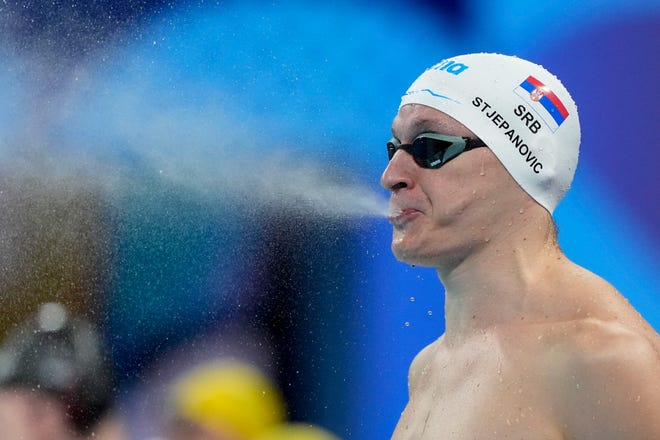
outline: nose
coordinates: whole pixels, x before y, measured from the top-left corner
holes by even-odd
[[[411,155],[405,151],[399,149],[394,155],[381,175],[380,184],[386,189],[393,192],[405,188],[409,188],[413,186],[414,182],[413,177],[415,168],[417,167]]]

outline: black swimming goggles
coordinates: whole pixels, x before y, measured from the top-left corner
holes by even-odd
[[[449,161],[464,152],[479,147],[484,147],[487,145],[480,139],[476,139],[465,137],[453,136],[442,134],[429,132],[420,134],[411,144],[401,144],[396,138],[392,138],[387,144],[387,149],[389,160],[392,160],[397,150],[401,149],[409,153],[420,167],[430,169],[435,169],[439,168]]]

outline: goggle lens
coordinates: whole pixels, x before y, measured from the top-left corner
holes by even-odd
[[[437,133],[424,133],[419,136],[410,144],[401,144],[396,138],[392,138],[387,144],[387,149],[389,160],[392,160],[396,152],[401,149],[411,154],[416,163],[422,168],[435,169],[439,168],[450,160],[465,152],[474,148],[486,146],[484,142],[479,139],[455,136],[451,136]]]

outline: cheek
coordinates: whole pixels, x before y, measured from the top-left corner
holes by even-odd
[[[456,163],[452,163],[443,170],[442,178],[427,186],[427,195],[432,202],[434,210],[438,210],[438,214],[449,217],[462,214],[469,210],[480,209],[495,200],[502,187],[498,183],[498,171],[488,157],[477,157],[468,162],[468,156],[455,159]],[[500,190],[496,191],[497,186]]]
[[[432,209],[431,216],[435,224],[446,225],[452,223],[458,218],[462,217],[478,196],[477,191],[470,189],[466,186],[455,185],[447,185],[441,188],[436,188],[428,194]]]

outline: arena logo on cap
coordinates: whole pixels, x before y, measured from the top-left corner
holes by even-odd
[[[470,67],[462,63],[455,62],[454,60],[444,60],[430,68],[433,70],[444,71],[450,73],[454,75],[458,75]]]
[[[532,108],[553,132],[565,121],[569,114],[566,108],[559,98],[545,85],[541,81],[530,75],[517,87],[513,91],[532,107]]]

